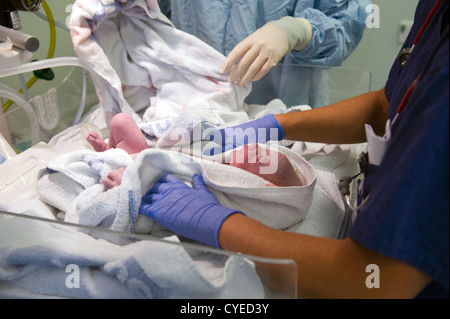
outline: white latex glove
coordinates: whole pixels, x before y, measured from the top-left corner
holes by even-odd
[[[260,79],[265,75],[288,53],[294,50],[300,51],[307,47],[312,37],[312,27],[308,20],[302,18],[284,17],[282,19],[270,22],[263,26],[237,45],[230,53],[222,66],[221,73],[226,74],[231,70],[229,77],[229,81],[233,83],[239,81],[238,84],[243,86],[252,81],[256,81]]]

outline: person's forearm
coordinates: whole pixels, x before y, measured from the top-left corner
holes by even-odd
[[[220,229],[218,237],[219,243],[222,249],[260,257],[278,259],[291,259],[297,263],[297,283],[298,297],[303,298],[413,298],[430,282],[430,278],[416,269],[397,260],[392,259],[377,253],[355,242],[349,238],[340,240],[313,236],[272,229],[255,220],[240,214],[233,214],[225,220]],[[280,267],[273,267],[268,264],[260,263],[256,265],[261,272],[261,278],[267,277],[272,279],[270,283],[277,282],[277,278],[286,278],[286,268]],[[370,274],[366,272],[366,266],[377,265],[382,269],[381,282],[381,289],[371,289],[367,287],[366,280]]]
[[[268,227],[250,218],[239,214],[235,214],[228,218],[221,227],[218,238],[221,248],[225,250],[239,252],[251,255],[265,258],[282,259],[290,259],[295,261],[297,265],[298,289],[299,297],[306,298],[315,298],[332,297],[333,292],[329,289],[327,293],[319,291],[312,291],[315,289],[326,289],[326,282],[331,283],[328,279],[326,273],[331,273],[330,261],[334,259],[333,255],[337,253],[335,246],[341,241],[298,234],[276,230]],[[276,283],[276,278],[281,278],[286,276],[286,272],[291,270],[281,267],[273,267],[269,264],[265,264],[257,263],[257,267],[263,280],[269,274],[270,282],[266,282],[266,284],[275,286],[281,283]],[[318,277],[310,272],[311,268],[317,271],[323,267],[319,280],[325,284],[320,285],[314,284]],[[313,264],[317,266],[312,268],[304,266]]]
[[[377,134],[383,135],[388,112],[389,104],[385,97],[384,90],[383,90],[368,93],[328,106],[307,111],[275,115],[276,120],[280,123],[285,132],[285,139],[289,140],[300,141],[314,142],[330,144],[344,144],[361,143],[366,141],[364,124],[371,124]]]

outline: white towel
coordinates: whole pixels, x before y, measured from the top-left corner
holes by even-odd
[[[91,72],[99,99],[105,110],[109,119],[116,113],[124,112],[132,115],[138,124],[150,131],[149,145],[155,147],[167,146],[178,142],[169,138],[172,130],[181,128],[186,125],[184,130],[189,132],[192,124],[187,121],[178,121],[186,118],[186,114],[198,122],[206,122],[216,126],[229,126],[248,121],[247,108],[244,100],[251,91],[251,84],[243,87],[228,82],[226,75],[220,74],[219,70],[225,59],[223,55],[197,38],[174,28],[170,21],[161,13],[156,0],[122,0],[120,5],[114,0],[77,0],[74,5],[70,20],[71,33],[76,53]],[[164,129],[153,136],[157,125]],[[161,144],[157,144],[159,138],[165,140]]]
[[[303,177],[306,185],[295,187],[266,187],[267,181],[256,175],[225,164],[172,151],[157,149],[149,149],[141,152],[134,162],[129,163],[129,157],[122,150],[114,149],[99,153],[88,151],[79,151],[63,155],[48,164],[48,170],[43,173],[38,182],[38,190],[42,200],[66,212],[66,221],[92,226],[99,226],[118,231],[134,232],[138,229],[142,233],[160,229],[145,216],[137,216],[142,197],[164,172],[172,173],[186,183],[192,183],[192,175],[199,174],[203,176],[205,183],[223,206],[242,211],[272,228],[285,229],[302,221],[308,212],[313,199],[312,194],[316,180],[316,172],[304,159],[287,149],[280,147],[275,150],[284,152]],[[121,185],[106,191],[99,182],[110,170],[119,167],[121,162],[125,168]]]

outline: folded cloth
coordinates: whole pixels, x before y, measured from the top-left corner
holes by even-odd
[[[186,183],[192,183],[192,177],[196,174],[202,175],[206,185],[222,205],[234,209],[239,210],[269,226],[278,229],[285,229],[303,220],[308,212],[312,202],[312,194],[316,180],[316,172],[304,159],[287,149],[278,146],[274,151],[281,151],[288,156],[290,162],[301,175],[304,182],[304,186],[284,187],[266,187],[267,181],[256,175],[226,164],[231,152],[224,154],[225,158],[219,157],[204,159],[173,151],[158,149],[148,149],[141,152],[133,163],[121,149],[113,149],[99,153],[88,151],[79,151],[63,155],[48,164],[48,169],[41,174],[38,181],[38,192],[43,201],[58,208],[66,213],[65,221],[92,226],[99,226],[118,231],[134,232],[138,231],[147,233],[159,228],[145,216],[137,216],[142,197],[160,177],[163,173],[172,173]],[[118,167],[121,162],[126,169],[123,173],[121,185],[107,191],[99,182],[111,170]]]
[[[160,12],[157,0],[77,0],[73,6],[70,22],[72,40],[77,54],[93,77],[98,96],[109,120],[116,114],[120,112],[131,114],[135,120],[150,132],[148,144],[154,147],[166,146],[179,142],[170,138],[173,129],[179,130],[186,124],[185,131],[190,131],[192,124],[186,121],[177,121],[189,114],[189,118],[216,126],[227,126],[239,124],[249,120],[244,100],[251,91],[251,85],[243,87],[228,82],[227,75],[220,74],[220,68],[225,59],[223,55],[197,38],[174,28],[170,21]],[[156,144],[161,137],[164,141],[162,145]]]

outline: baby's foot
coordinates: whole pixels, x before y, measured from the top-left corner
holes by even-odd
[[[108,146],[104,140],[95,132],[90,132],[86,139],[92,146],[96,152],[102,152],[107,150],[108,148]]]

